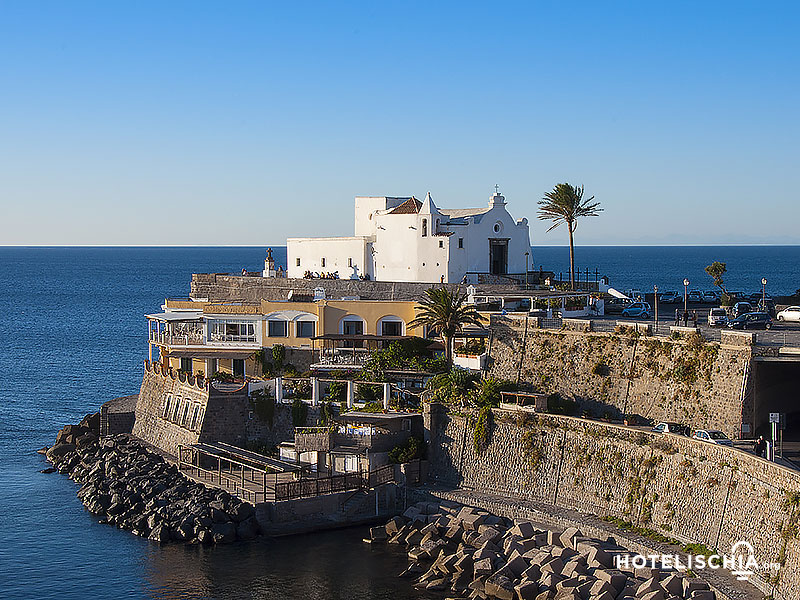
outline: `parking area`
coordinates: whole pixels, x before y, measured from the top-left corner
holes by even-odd
[[[592,316],[591,320],[596,323],[595,330],[600,331],[613,331],[617,321],[638,321],[651,323],[654,327],[654,335],[669,335],[669,328],[675,325],[675,304],[659,305],[658,322],[653,314],[650,319],[639,319],[623,317],[620,313],[601,316]],[[755,330],[758,345],[800,347],[800,323],[781,322],[773,319],[771,330]],[[689,305],[689,313],[697,312],[697,324],[704,338],[714,341],[719,341],[721,330],[727,330],[727,327],[709,327],[708,322],[708,314],[713,305],[694,306]],[[682,303],[679,308],[679,313],[684,312]],[[691,317],[688,325],[694,324]],[[682,318],[678,324],[683,325]]]

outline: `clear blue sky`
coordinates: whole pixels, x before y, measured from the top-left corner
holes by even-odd
[[[575,238],[582,244],[733,243],[800,243],[799,6],[797,2],[529,2],[511,3],[119,2],[22,2],[0,3],[0,244],[283,244],[287,236],[352,234],[354,195],[424,195],[429,189],[440,207],[482,206],[498,182],[513,215],[530,218],[533,245],[566,243],[563,229],[545,235],[546,224],[535,219],[537,201],[559,181],[581,184],[603,204],[605,213],[580,225]]]

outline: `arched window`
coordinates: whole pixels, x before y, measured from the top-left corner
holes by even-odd
[[[346,335],[354,335],[359,336],[364,334],[364,321],[360,316],[354,315],[347,315],[341,319],[339,325],[339,333]]]
[[[377,325],[377,333],[381,336],[403,336],[405,333],[405,323],[401,318],[391,315],[385,316],[378,320]]]
[[[422,222],[422,237],[426,237],[428,233],[427,219],[423,219]]]

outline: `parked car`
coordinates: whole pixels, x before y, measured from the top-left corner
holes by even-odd
[[[683,425],[673,422],[660,422],[653,427],[651,431],[655,433],[670,433],[687,436],[689,435],[689,428]]]
[[[604,310],[605,314],[621,314],[623,310],[632,304],[632,300],[625,298],[624,299],[618,298],[612,298],[605,301],[604,304]]]
[[[733,442],[722,432],[717,430],[705,430],[701,429],[695,431],[693,438],[720,445],[732,446]]]
[[[651,310],[649,303],[645,302],[634,302],[624,309],[621,314],[627,317],[633,317],[645,319],[650,318]]]
[[[711,290],[713,291],[704,291],[702,295],[703,295],[703,302],[713,303],[718,302],[720,298],[720,294],[718,292]]]
[[[712,327],[719,326],[723,326],[728,323],[728,319],[727,314],[724,308],[711,308],[709,312],[708,319],[708,325]]]
[[[703,293],[697,290],[693,290],[688,293],[688,302],[699,303],[703,303]]]
[[[625,291],[625,295],[629,298],[633,300],[644,300],[644,295],[642,291],[637,289],[630,289]]]
[[[790,306],[785,309],[777,313],[777,318],[779,321],[796,322],[800,322],[800,306]]]
[[[733,316],[738,317],[746,313],[754,312],[752,306],[749,302],[737,302],[733,307]]]
[[[681,299],[680,295],[675,291],[668,291],[662,292],[659,296],[659,301],[663,303],[678,303]]]
[[[746,299],[746,295],[741,291],[728,291],[727,294],[731,301],[741,301]]]
[[[733,319],[729,320],[727,326],[732,329],[740,329],[744,330],[751,329],[771,329],[772,325],[772,320],[768,313],[760,312],[749,312],[741,315]]]

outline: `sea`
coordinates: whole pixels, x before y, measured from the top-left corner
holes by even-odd
[[[147,349],[145,314],[159,311],[165,297],[187,296],[192,272],[238,273],[263,269],[265,247],[0,247],[0,579],[4,598],[69,600],[89,598],[224,599],[406,599],[427,597],[396,576],[407,564],[402,551],[363,545],[364,527],[208,548],[158,545],[98,522],[78,502],[75,484],[62,475],[39,473],[47,464],[35,450],[52,443],[59,428],[95,411],[108,399],[137,392]],[[607,277],[616,288],[681,290],[683,278],[690,279],[690,289],[710,289],[714,286],[703,268],[715,260],[728,263],[727,287],[748,292],[761,291],[761,277],[768,278],[767,291],[775,296],[800,289],[800,246],[729,246],[721,247],[576,247],[576,267]],[[566,247],[533,247],[533,268],[567,272],[569,252]],[[285,247],[272,247],[277,262],[285,264]]]

